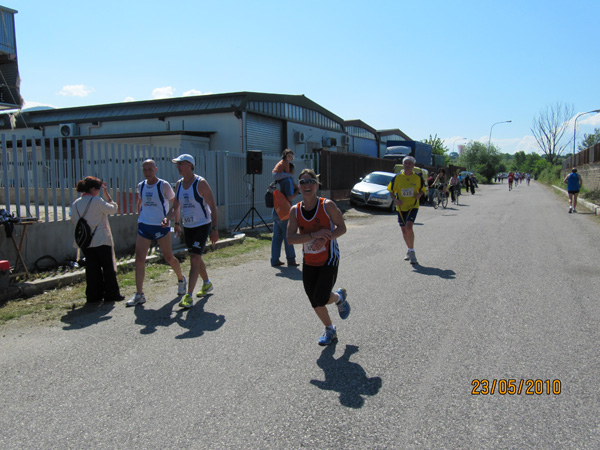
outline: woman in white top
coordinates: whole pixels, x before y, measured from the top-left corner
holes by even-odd
[[[103,300],[106,302],[119,301],[124,299],[120,292],[116,276],[116,264],[113,251],[114,243],[108,218],[108,214],[114,214],[118,209],[118,205],[112,200],[105,183],[95,177],[89,176],[77,183],[77,191],[83,194],[71,206],[71,220],[75,225],[83,215],[94,235],[88,248],[82,250],[86,260],[85,270],[86,274],[86,298],[88,303],[99,302]],[[98,196],[102,188],[108,202]]]

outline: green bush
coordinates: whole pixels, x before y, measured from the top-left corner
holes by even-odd
[[[537,179],[541,182],[548,185],[553,185],[562,186],[562,182],[563,178],[561,176],[562,165],[554,165],[545,168],[541,171]]]
[[[582,194],[583,198],[595,204],[599,204],[600,202],[600,189],[595,189],[595,190],[584,192]]]

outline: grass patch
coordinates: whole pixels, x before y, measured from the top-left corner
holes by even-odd
[[[582,197],[588,201],[589,201],[595,204],[600,204],[600,189],[595,189],[595,190],[582,192]]]
[[[0,324],[19,319],[25,319],[38,323],[59,319],[66,311],[81,307],[85,304],[85,281],[77,284],[51,290],[30,298],[11,300],[0,306]],[[251,236],[247,236],[242,244],[236,244],[213,251],[207,252],[204,256],[204,260],[208,267],[214,268],[235,266],[249,261],[268,257],[271,243],[271,233],[257,233]],[[163,289],[166,293],[172,291],[175,285],[173,272],[170,266],[163,262],[146,264],[145,290],[160,293]],[[135,272],[134,268],[119,266],[118,279],[121,293],[127,297],[132,296],[135,291]],[[184,253],[180,260],[183,273],[187,275],[189,271],[189,257]],[[129,255],[118,260],[127,261],[135,256]]]

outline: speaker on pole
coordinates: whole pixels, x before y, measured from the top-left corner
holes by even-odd
[[[246,174],[262,174],[262,152],[255,150],[248,150],[246,158]]]

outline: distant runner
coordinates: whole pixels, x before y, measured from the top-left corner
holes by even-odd
[[[569,199],[569,213],[577,213],[576,208],[578,195],[580,191],[582,185],[582,181],[580,176],[577,172],[577,168],[573,168],[571,173],[564,178],[563,183],[567,184],[567,188]]]
[[[403,159],[403,171],[395,176],[388,186],[387,190],[391,192],[396,206],[396,210],[398,217],[398,221],[402,231],[403,238],[408,248],[407,254],[404,259],[412,264],[418,264],[414,247],[414,242],[415,238],[414,234],[413,227],[418,211],[420,198],[423,194],[423,181],[422,177],[413,171],[416,161],[414,157],[408,156]]]

